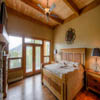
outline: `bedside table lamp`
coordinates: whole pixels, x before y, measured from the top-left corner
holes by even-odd
[[[98,71],[97,68],[97,57],[100,56],[100,49],[98,48],[94,48],[92,51],[92,56],[95,56],[96,58],[96,71],[95,69],[96,73]]]

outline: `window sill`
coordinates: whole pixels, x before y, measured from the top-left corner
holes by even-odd
[[[11,72],[20,70],[24,69],[22,67],[18,68],[8,69],[8,72]]]

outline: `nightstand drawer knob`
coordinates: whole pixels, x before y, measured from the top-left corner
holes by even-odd
[[[97,82],[99,81],[95,80],[93,81]]]

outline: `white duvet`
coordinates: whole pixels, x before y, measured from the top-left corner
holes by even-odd
[[[77,66],[79,66],[78,62],[77,64],[72,62],[68,62],[66,63],[58,63],[46,65],[44,68],[52,72],[61,78],[63,74],[67,74],[68,72],[72,72],[80,67]]]

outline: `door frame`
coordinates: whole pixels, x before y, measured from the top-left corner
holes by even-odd
[[[25,63],[24,70],[24,75],[25,77],[33,75],[34,71],[34,48],[32,44],[25,44],[24,47],[24,56],[25,54],[24,61],[24,65]],[[33,67],[33,71],[31,72],[26,73],[26,47],[28,46],[32,47],[32,56],[33,62],[32,63]]]
[[[43,61],[43,45],[39,44],[25,43],[24,46],[24,77],[31,76],[33,75],[41,72],[41,69],[36,71],[35,68],[35,47],[37,46],[41,47],[41,65]],[[26,48],[27,46],[31,46],[33,49],[33,55],[32,53],[33,61],[33,71],[31,72],[26,73]]]

